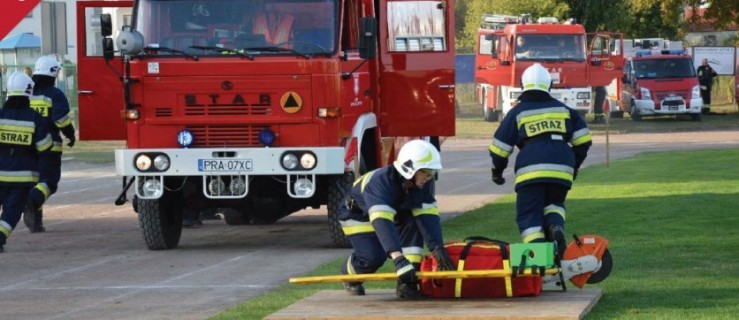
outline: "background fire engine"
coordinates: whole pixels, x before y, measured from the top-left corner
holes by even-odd
[[[475,78],[478,100],[482,106],[485,121],[497,121],[514,106],[521,91],[519,80],[522,73],[528,66],[538,62],[548,69],[553,79],[551,95],[581,113],[592,112],[592,88],[596,86],[607,86],[620,75],[623,64],[623,49],[612,46],[612,39],[622,39],[619,34],[604,33],[586,34],[584,26],[570,22],[561,23],[554,17],[540,17],[536,23],[530,23],[530,17],[525,15],[520,17],[500,15],[484,15],[482,24],[477,37]]]
[[[126,139],[128,148],[116,150],[116,173],[129,179],[117,203],[125,202],[126,189],[131,185],[135,191],[133,206],[138,213],[148,249],[169,249],[177,246],[181,234],[183,211],[220,208],[228,225],[270,223],[299,210],[327,205],[329,233],[335,245],[348,245],[336,218],[344,195],[358,175],[386,164],[393,159],[396,137],[428,137],[438,145],[438,137],[455,135],[453,1],[338,0],[334,1],[297,0],[175,1],[142,0],[138,1],[78,1],[78,16],[84,16],[91,8],[114,5],[134,7],[130,25],[123,28],[116,40],[110,38],[114,16],[102,15],[101,29],[78,27],[80,40],[101,33],[105,57],[89,56],[83,46],[79,50],[80,103],[81,139]]]

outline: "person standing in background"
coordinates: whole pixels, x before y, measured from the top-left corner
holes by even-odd
[[[710,112],[711,100],[711,93],[713,82],[713,78],[717,77],[717,72],[711,67],[706,58],[702,58],[702,64],[697,69],[697,73],[700,87],[700,91],[703,102],[703,108],[702,110],[704,114]]]

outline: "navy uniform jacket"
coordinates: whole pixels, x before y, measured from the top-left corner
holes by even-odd
[[[494,170],[502,174],[508,163],[508,158],[513,151],[514,146],[518,146],[520,151],[516,158],[515,170],[516,176],[516,189],[531,183],[549,182],[562,184],[569,188],[572,184],[573,175],[585,159],[592,142],[590,133],[585,122],[579,114],[543,91],[530,90],[524,92],[519,98],[519,102],[505,117],[494,135],[492,144],[489,148]]]
[[[391,165],[367,173],[355,181],[349,193],[346,206],[341,206],[339,216],[345,235],[349,236],[374,231],[379,239],[386,253],[394,251],[401,251],[401,243],[394,224],[396,216],[402,214],[412,214],[429,249],[432,250],[439,246],[443,246],[442,234],[439,222],[439,212],[432,189],[433,180],[428,182],[420,189],[414,186],[409,190],[403,187],[405,179]]]
[[[62,152],[62,139],[60,133],[60,129],[72,125],[72,120],[70,116],[70,107],[67,99],[61,90],[53,86],[45,86],[40,88],[37,86],[34,90],[34,94],[31,98],[31,107],[44,117],[44,121],[46,124],[53,141],[52,152]]]
[[[16,107],[6,104],[0,111],[0,186],[24,186],[33,187],[39,180],[38,156],[39,152],[48,152],[52,144],[44,119],[33,109],[26,107]]]

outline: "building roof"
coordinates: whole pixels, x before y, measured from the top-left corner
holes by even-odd
[[[11,36],[7,37],[0,42],[0,49],[5,49],[28,48],[37,48],[41,46],[41,38],[30,33],[21,33]]]

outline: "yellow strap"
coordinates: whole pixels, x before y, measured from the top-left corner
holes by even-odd
[[[505,278],[506,296],[508,297],[512,297],[513,295],[512,285],[510,276],[506,276]],[[509,260],[504,259],[503,262],[504,270],[506,271],[510,271],[510,264]]]
[[[461,297],[462,285],[462,278],[458,278],[456,279],[455,280],[455,297],[457,298]],[[458,262],[458,266],[457,271],[464,271],[465,260],[459,260]]]

